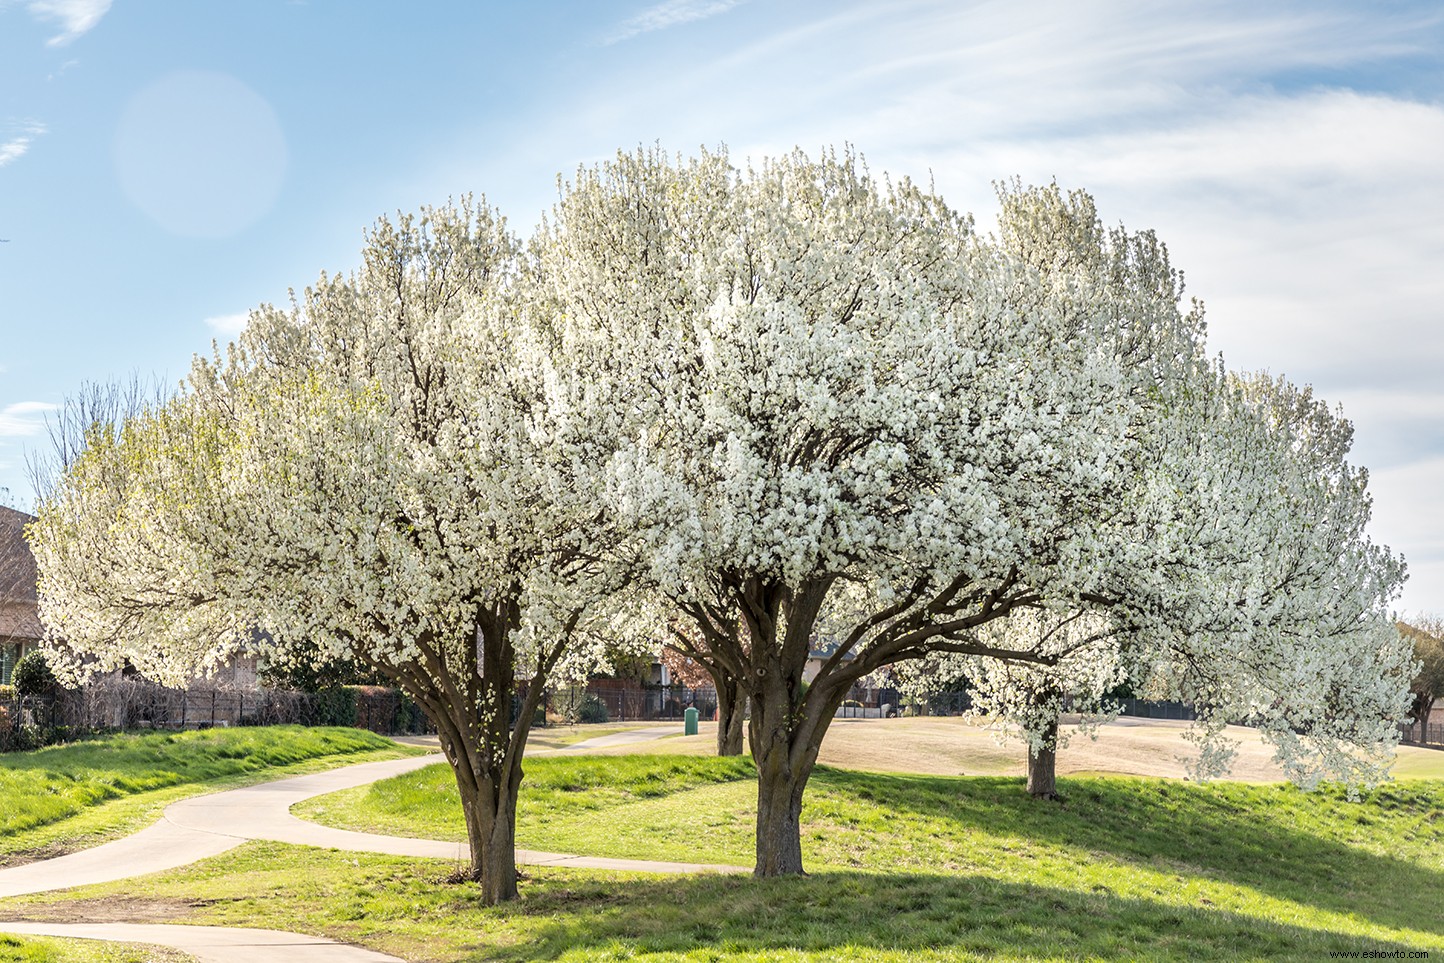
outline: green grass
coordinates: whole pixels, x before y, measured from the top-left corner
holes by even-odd
[[[21,937],[0,933],[0,963],[182,963],[194,961],[194,957],[173,949],[146,947],[91,940]]]
[[[75,918],[137,914],[147,919],[261,927],[323,934],[417,961],[758,961],[1046,959],[1316,960],[1343,951],[1444,953],[1444,782],[1413,780],[1392,784],[1353,804],[1335,789],[1306,794],[1287,786],[1109,777],[1059,779],[1066,805],[1032,801],[1017,778],[886,775],[820,768],[809,785],[802,838],[810,877],[759,881],[745,876],[656,876],[528,868],[519,902],[491,909],[478,904],[475,886],[446,882],[454,864],[253,842],[188,868],[111,884],[0,901],[0,916]],[[561,757],[528,759],[520,812],[520,846],[644,858],[751,864],[755,785],[749,760],[663,756]],[[337,825],[442,838],[462,838],[454,782],[446,766],[435,767],[310,802],[307,811]]]
[[[450,864],[252,842],[185,871],[86,889],[68,898],[50,894],[0,902],[0,913],[80,915],[107,912],[115,899],[130,907],[169,907],[178,921],[219,925],[247,925],[320,933],[413,960],[443,961],[602,960],[692,961],[841,960],[917,961],[995,959],[1318,960],[1336,951],[1444,951],[1435,917],[1420,916],[1415,928],[1382,926],[1365,914],[1323,914],[1307,906],[1217,905],[1217,886],[1181,878],[1160,893],[1126,885],[1126,871],[1112,870],[1111,886],[1088,879],[1036,880],[1025,856],[1013,873],[904,872],[820,872],[808,877],[771,880],[718,876],[665,877],[529,869],[520,902],[494,908],[480,906],[472,886],[445,883]]]
[[[245,913],[278,913],[290,924],[437,959],[787,959],[783,948],[797,949],[796,959],[962,959],[999,954],[1006,958],[1320,958],[1335,950],[1444,950],[1444,782],[1415,780],[1387,785],[1356,804],[1333,788],[1307,794],[1288,786],[1105,777],[1060,779],[1067,801],[1063,806],[1029,800],[1018,778],[878,775],[822,768],[812,778],[803,820],[808,879],[764,881],[730,878],[618,878],[533,869],[520,906],[487,911],[470,904],[466,891],[405,870],[406,862],[358,861],[355,879],[318,856],[306,855],[307,887],[256,876],[268,855],[237,855],[230,871],[247,880],[232,895]],[[520,804],[520,846],[629,857],[751,864],[755,790],[747,761],[641,756],[531,760]],[[331,823],[446,838],[463,838],[450,774],[444,767],[431,768],[311,803]],[[408,904],[424,918],[433,911],[471,933],[466,939],[406,918]],[[272,884],[286,890],[273,904],[263,891]]]
[[[149,823],[164,805],[194,793],[349,763],[410,754],[415,751],[360,729],[279,726],[164,733],[126,733],[33,751],[0,755],[0,863],[80,848]]]
[[[668,805],[687,804],[687,791],[742,783],[750,793],[755,771],[749,758],[736,757],[579,756],[527,760],[518,815],[519,845],[535,848],[558,848],[550,841],[562,838],[577,846],[592,847],[595,830],[586,815],[629,813],[628,804],[648,800],[669,800]],[[292,807],[296,815],[328,825],[390,835],[457,840],[466,839],[456,784],[451,768],[444,763],[426,767],[413,774],[323,796]],[[651,851],[658,845],[654,818],[642,830],[653,834],[640,843]],[[604,855],[629,855],[625,841],[610,845]],[[581,816],[582,837],[570,831]],[[609,832],[619,832],[624,828],[613,822]]]

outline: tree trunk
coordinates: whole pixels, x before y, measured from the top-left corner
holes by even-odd
[[[458,783],[462,790],[463,809],[471,853],[468,876],[480,885],[483,904],[488,906],[518,897],[515,857],[515,826],[516,792],[498,792],[496,780],[485,778],[480,786]]]
[[[1027,772],[1027,791],[1032,797],[1050,800],[1054,800],[1059,798],[1056,788],[1056,760],[1059,723],[1056,715],[1045,730],[1042,745],[1035,748],[1030,741]]]
[[[770,660],[760,691],[752,694],[749,734],[758,780],[758,804],[754,876],[763,877],[804,874],[800,838],[800,817],[805,786],[814,768],[821,743],[835,708],[814,689],[807,694],[813,705],[797,697],[802,665],[795,668],[795,677],[789,680],[779,660]]]
[[[513,650],[510,637],[511,620],[503,613],[484,613],[476,632],[476,644],[459,670],[437,671],[429,678],[416,677],[413,695],[437,724],[442,750],[452,767],[461,797],[470,853],[467,877],[479,884],[485,906],[518,898],[515,858],[516,801],[523,776],[522,757],[540,695],[545,671],[530,681],[517,713],[512,712],[516,689]]]
[[[1420,744],[1426,744],[1428,740],[1428,725],[1435,699],[1432,692],[1413,692],[1410,713],[1413,718],[1413,724],[1411,728],[1417,727],[1418,736],[1416,741]]]
[[[724,672],[719,672],[713,677],[717,695],[718,728],[717,733],[717,756],[741,756],[743,749],[747,696],[739,680]]]

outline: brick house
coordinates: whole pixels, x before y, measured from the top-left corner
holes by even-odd
[[[15,662],[24,654],[39,646],[43,631],[37,612],[37,577],[35,560],[23,533],[24,528],[35,517],[0,505],[0,684],[9,684]]]

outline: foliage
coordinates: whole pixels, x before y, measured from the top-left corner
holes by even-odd
[[[264,686],[313,693],[338,686],[383,684],[384,676],[352,659],[322,654],[317,646],[298,641],[282,658],[267,662],[257,673]]]
[[[20,696],[48,694],[56,689],[58,682],[44,654],[39,651],[33,651],[23,656],[16,662],[12,675],[12,683],[15,690]]]
[[[609,721],[609,714],[605,703],[595,695],[587,694],[576,707],[576,722],[587,724],[605,723]]]
[[[320,690],[317,694],[317,711],[319,724],[327,726],[354,726],[357,721],[357,693],[355,688],[350,686],[334,686]]]

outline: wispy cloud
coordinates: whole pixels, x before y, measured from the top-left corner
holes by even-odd
[[[19,137],[5,142],[0,142],[0,166],[3,166],[17,159],[25,154],[29,148],[31,141],[30,137]]]
[[[111,7],[112,0],[30,0],[26,7],[32,16],[38,20],[58,22],[62,32],[47,40],[47,45],[54,47],[64,46],[95,27]]]
[[[57,410],[57,406],[49,403],[28,401],[15,403],[0,410],[0,437],[25,437],[37,435],[43,430],[45,414]]]
[[[47,132],[45,126],[40,124],[31,122],[12,129],[8,133],[8,139],[0,140],[0,168],[22,157],[29,149],[35,137]]]
[[[244,329],[250,316],[247,312],[238,313],[206,318],[204,322],[216,335],[227,337],[237,337]]]
[[[639,35],[713,17],[727,12],[746,0],[666,0],[647,9],[623,22],[600,41],[604,45],[615,44]]]

